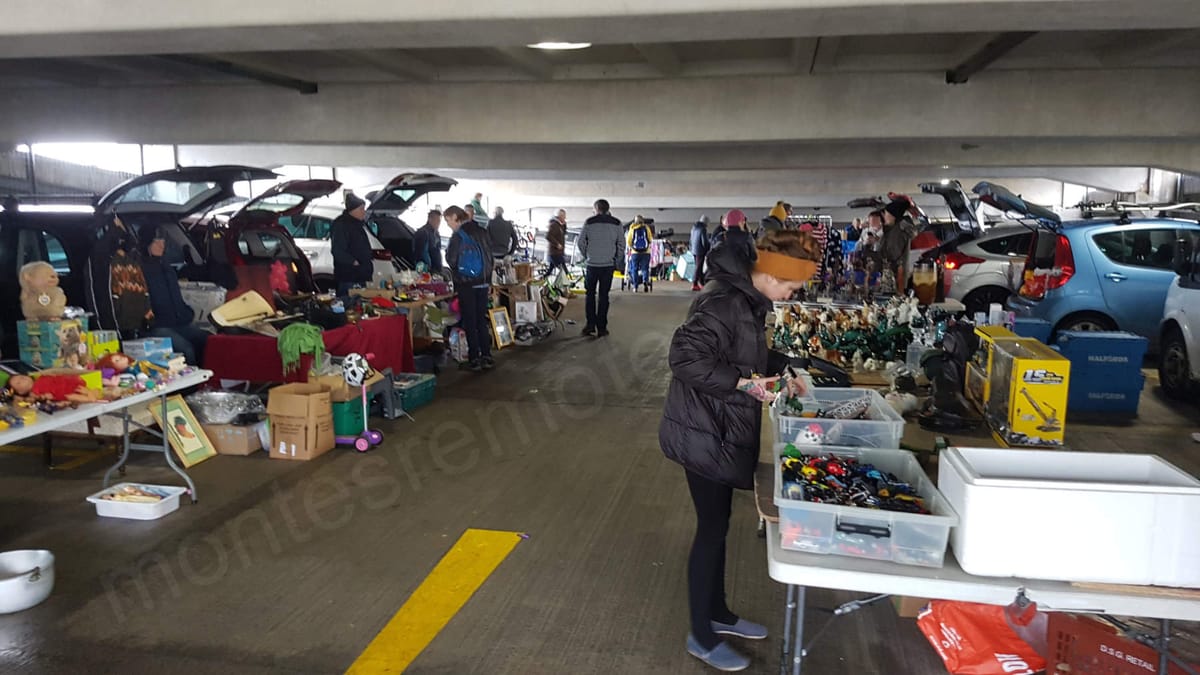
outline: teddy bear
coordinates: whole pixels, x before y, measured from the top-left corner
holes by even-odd
[[[49,263],[41,261],[26,263],[20,270],[20,301],[23,314],[26,320],[45,320],[62,318],[65,310],[66,300],[64,291],[58,287],[59,280],[57,273]]]

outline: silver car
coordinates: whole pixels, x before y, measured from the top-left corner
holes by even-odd
[[[943,257],[943,266],[947,297],[960,301],[965,305],[970,316],[978,312],[987,312],[989,304],[996,303],[1003,305],[1009,296],[1019,284],[1027,253],[1033,238],[1033,233],[1025,227],[1006,225],[992,228],[976,239],[960,244]]]

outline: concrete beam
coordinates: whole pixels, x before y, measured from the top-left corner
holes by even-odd
[[[298,3],[293,0],[213,0],[202,4],[187,0],[126,0],[119,11],[94,0],[58,0],[49,12],[43,0],[5,0],[5,19],[0,25],[0,57],[33,56],[76,56],[106,54],[207,53],[217,51],[405,48],[521,45],[548,39],[637,43],[731,39],[974,32],[982,27],[1000,32],[1042,30],[1120,30],[1200,27],[1194,0],[945,0],[917,3],[907,0],[697,0],[664,0],[653,3],[614,3],[607,0],[572,0],[549,4],[541,0],[511,0],[500,4],[478,0],[451,0],[435,3],[380,3],[376,0],[343,0],[337,3]]]
[[[97,140],[174,144],[241,143],[321,143],[350,145],[768,143],[783,141],[852,141],[940,140],[961,143],[1023,139],[1026,152],[1036,152],[1036,143],[1060,139],[1200,140],[1199,70],[1177,69],[1144,71],[1034,72],[995,71],[973,78],[970,87],[949,87],[931,74],[858,74],[834,77],[770,76],[702,79],[436,84],[323,85],[320,94],[289,101],[286,117],[263,112],[279,108],[278,91],[260,86],[219,86],[24,90],[19,96],[0,97],[0,139]],[[1110,88],[1113,81],[1122,81],[1122,105],[1098,106],[1096,92]],[[445,106],[445,100],[505,101],[503,107]],[[712,101],[771,101],[771,105],[743,105],[735,115]],[[902,92],[881,106],[868,106],[882,92]],[[1163,91],[1172,91],[1172,106],[1161,105]],[[553,112],[544,104],[555,100]]]
[[[157,57],[165,61],[191,66],[199,69],[250,80],[275,87],[290,89],[302,94],[316,94],[318,90],[318,83],[296,78],[259,65],[254,62],[227,56],[216,57],[180,54],[168,54]]]
[[[837,61],[837,55],[840,48],[841,39],[838,37],[818,37],[813,58],[811,64],[809,74],[823,73],[827,73],[836,69]]]
[[[791,45],[790,62],[790,72],[797,73],[812,74],[820,41],[820,38],[794,38]]]
[[[394,49],[392,50],[348,50],[339,52],[346,60],[368,66],[387,73],[411,80],[426,82],[436,80],[438,76],[437,67],[414,56],[405,50]]]
[[[945,79],[948,84],[965,84],[969,78],[983,70],[1012,50],[1035,35],[1033,31],[1003,33],[990,40],[977,51],[969,55],[961,62],[946,73]]]
[[[682,70],[682,65],[677,55],[668,43],[640,43],[633,45],[640,55],[663,76],[672,77],[679,75]]]
[[[553,65],[533,50],[526,47],[498,47],[494,51],[499,54],[505,62],[522,72],[538,80],[549,80],[553,78],[554,70]]]

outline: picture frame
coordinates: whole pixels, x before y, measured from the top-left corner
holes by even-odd
[[[514,303],[515,305],[516,324],[531,323],[537,323],[539,320],[539,303],[536,301],[519,301]]]
[[[510,318],[507,309],[503,307],[492,309],[488,312],[493,331],[495,342],[498,349],[502,349],[514,345],[514,334]]]
[[[218,454],[215,448],[181,395],[176,395],[166,398],[166,417],[170,424],[163,423],[163,407],[160,401],[156,401],[149,406],[149,411],[185,468],[189,468]]]

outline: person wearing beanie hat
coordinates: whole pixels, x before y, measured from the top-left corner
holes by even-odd
[[[789,206],[782,201],[777,201],[775,205],[771,210],[768,215],[761,220],[760,227],[762,233],[785,229],[785,223],[789,214]]]
[[[722,218],[723,229],[719,230],[713,237],[711,243],[711,250],[715,251],[719,247],[728,246],[733,248],[749,261],[753,261],[756,256],[754,239],[745,229],[747,220],[744,211],[733,209],[725,214]]]
[[[763,327],[775,301],[786,300],[813,275],[823,251],[811,236],[797,231],[768,232],[759,243],[755,262],[728,245],[714,248],[708,256],[708,282],[695,300],[684,323],[674,332],[668,356],[672,374],[659,431],[660,447],[666,457],[682,465],[697,517],[697,528],[689,556],[687,571],[691,630],[686,641],[687,652],[709,665],[728,672],[749,667],[749,659],[731,647],[721,636],[731,635],[748,639],[766,639],[766,627],[738,617],[727,607],[724,584],[726,541],[735,489],[751,489],[760,449],[762,404],[776,398],[771,387],[789,364],[787,356],[767,349]],[[787,384],[793,394],[803,393],[803,384],[798,377]],[[738,213],[726,214],[726,224],[738,222]]]
[[[903,293],[908,278],[911,273],[911,244],[918,232],[918,228],[908,215],[911,205],[907,198],[897,198],[888,203],[883,210],[883,232],[878,247],[886,269],[895,274],[896,284],[896,292]]]
[[[693,255],[695,267],[692,291],[699,291],[705,282],[705,261],[710,248],[710,242],[708,228],[709,219],[707,215],[703,215],[693,226],[690,241],[690,251]]]
[[[331,233],[331,252],[334,259],[334,274],[338,297],[346,297],[353,286],[368,285],[371,281],[374,273],[372,247],[366,229],[366,202],[350,191],[345,198],[345,211],[332,222]]]

